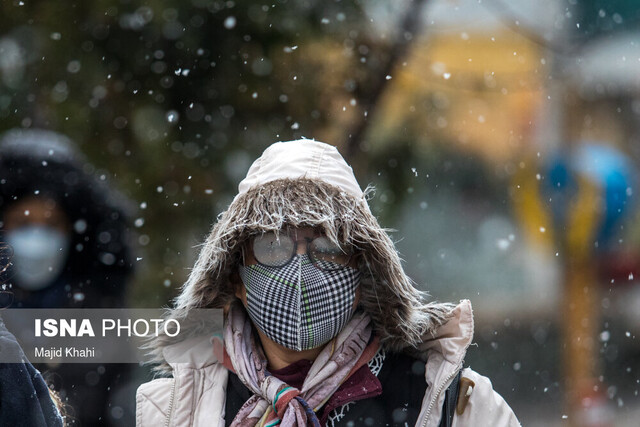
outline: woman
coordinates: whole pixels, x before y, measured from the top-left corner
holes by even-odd
[[[188,324],[189,312],[195,308],[224,308],[224,345],[217,339],[195,337],[175,344],[166,337],[157,341],[156,360],[170,362],[173,379],[158,379],[139,387],[137,399],[137,425],[236,425],[240,426],[303,425],[519,425],[515,415],[501,397],[492,390],[490,381],[467,368],[461,371],[464,356],[474,334],[470,302],[464,301],[459,305],[426,303],[403,270],[391,239],[370,212],[367,201],[350,168],[334,147],[317,141],[302,140],[273,144],[254,162],[227,211],[221,214],[203,247],[191,275],[176,302],[173,316]],[[190,362],[171,363],[175,354]]]

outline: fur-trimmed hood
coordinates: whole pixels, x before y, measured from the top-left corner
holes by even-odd
[[[382,229],[368,207],[367,196],[371,190],[361,191],[350,167],[340,155],[335,147],[317,141],[301,140],[273,144],[252,164],[247,176],[239,185],[239,192],[226,211],[221,213],[201,249],[197,261],[169,316],[181,320],[183,331],[189,330],[189,335],[196,335],[203,327],[189,324],[189,310],[197,308],[222,308],[235,299],[235,289],[230,277],[241,261],[241,247],[251,237],[267,231],[277,231],[286,226],[308,226],[321,228],[333,242],[353,247],[360,253],[359,268],[362,274],[360,285],[360,305],[372,318],[375,331],[388,349],[399,350],[419,345],[424,337],[446,321],[453,308],[451,304],[426,303],[425,294],[417,290],[402,268],[400,258],[386,230]],[[162,362],[162,348],[175,342],[167,337],[159,337],[152,346],[152,355],[155,362]]]

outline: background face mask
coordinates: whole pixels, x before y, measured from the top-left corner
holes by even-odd
[[[16,285],[27,290],[40,290],[50,285],[53,281],[62,271],[66,262],[70,241],[69,236],[62,232],[47,226],[25,226],[5,233],[7,242],[13,249],[12,263]]]
[[[351,317],[354,299],[361,272],[349,266],[335,271],[321,271],[313,265],[308,256],[304,254],[295,256],[289,263],[281,267],[269,267],[258,264],[240,267],[240,275],[247,291],[248,314],[256,326],[272,340],[287,348],[299,351],[319,347],[337,336]]]

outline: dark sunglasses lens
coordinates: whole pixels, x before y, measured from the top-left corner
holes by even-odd
[[[294,251],[294,243],[292,239],[286,235],[269,232],[256,237],[253,242],[253,250],[256,260],[262,264],[275,267],[285,265],[291,258]]]
[[[321,268],[325,270],[332,270],[339,269],[345,266],[349,263],[351,257],[351,253],[334,244],[327,237],[318,237],[311,242],[310,249],[311,255],[315,263]]]

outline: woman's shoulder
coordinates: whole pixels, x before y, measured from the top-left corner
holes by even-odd
[[[391,405],[402,410],[401,416],[424,422],[427,418],[432,422],[426,425],[445,425],[460,426],[483,425],[518,426],[520,424],[512,409],[499,393],[495,391],[490,379],[468,367],[456,370],[453,375],[449,375],[447,380],[437,384],[426,381],[425,372],[429,363],[437,363],[438,359],[425,362],[418,358],[402,353],[387,353],[379,378],[383,386],[385,399],[390,399]],[[439,424],[447,414],[451,417],[450,424]],[[397,410],[394,416],[398,416]]]
[[[458,388],[458,397],[456,405],[456,413],[457,425],[489,425],[512,426],[520,426],[520,423],[512,409],[500,394],[494,390],[493,386],[489,378],[482,375],[470,368],[466,368],[461,371],[461,376]]]
[[[208,419],[215,419],[222,416],[224,399],[228,377],[228,370],[221,363],[214,363],[204,366],[195,366],[188,364],[174,364],[173,377],[156,378],[139,386],[136,395],[136,426],[151,426],[166,425],[167,420],[175,421],[173,425],[208,425],[203,420]],[[184,424],[175,420],[184,420]],[[194,407],[198,407],[194,413]],[[195,421],[200,420],[201,424]]]
[[[162,355],[165,362],[163,373],[172,375],[154,379],[139,386],[136,395],[136,426],[151,426],[164,425],[168,419],[175,420],[179,419],[190,420],[186,425],[200,425],[194,421],[199,418],[223,413],[220,403],[224,401],[223,397],[225,392],[228,378],[227,369],[219,362],[214,350],[215,337],[204,335],[190,338],[163,348]],[[197,408],[209,408],[193,411],[194,404],[204,402],[208,403]]]

